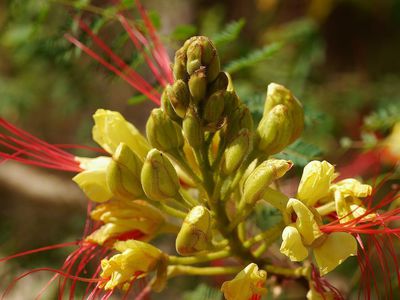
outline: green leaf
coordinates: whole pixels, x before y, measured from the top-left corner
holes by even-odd
[[[266,229],[270,228],[281,221],[282,219],[282,215],[279,210],[272,206],[268,204],[269,205],[263,204],[258,204],[255,209],[255,217],[257,226],[262,230],[266,230]]]
[[[237,39],[241,31],[245,24],[245,20],[243,19],[239,19],[241,20],[234,21],[227,24],[222,30],[222,31],[212,36],[211,37],[211,38],[216,46],[220,46],[229,42],[231,42]]]
[[[322,153],[321,149],[315,145],[308,143],[301,139],[299,139],[292,144],[286,148],[280,153],[276,154],[275,157],[281,159],[292,160],[295,166],[303,167],[312,160],[317,159]]]
[[[386,107],[379,109],[371,114],[365,118],[364,122],[366,129],[375,131],[376,130],[382,130],[382,131],[390,129],[396,123],[400,121],[400,109],[399,105],[391,105]]]
[[[147,101],[147,97],[144,95],[141,94],[133,96],[132,97],[127,100],[129,101],[127,101],[129,105],[136,105],[141,103],[145,101],[146,99]]]
[[[273,56],[282,48],[283,44],[279,42],[275,42],[265,46],[262,48],[251,52],[246,56],[233,61],[227,65],[224,69],[231,74],[245,68],[253,66]]]
[[[255,124],[258,124],[261,119],[263,115],[264,105],[266,93],[261,94],[260,92],[260,94],[256,94],[253,96],[249,98],[244,98],[243,100],[244,104],[246,104],[252,114],[253,120]]]
[[[185,40],[196,34],[197,30],[196,26],[188,24],[184,24],[176,27],[174,31],[172,32],[171,37],[172,39],[180,41],[183,40]]]
[[[218,289],[214,288],[202,283],[202,284],[199,285],[192,291],[184,293],[183,298],[183,300],[220,300],[221,298],[221,293]]]

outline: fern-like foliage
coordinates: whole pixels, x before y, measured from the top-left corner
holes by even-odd
[[[400,121],[400,105],[389,105],[391,106],[384,107],[377,110],[365,118],[364,123],[366,129],[375,131],[379,130],[380,131],[384,131],[392,128],[395,123]]]
[[[291,160],[295,165],[299,167],[303,167],[312,160],[317,159],[321,156],[322,152],[321,152],[320,148],[315,145],[308,143],[301,139],[298,139],[297,141],[290,145],[281,152],[275,155],[276,158]]]
[[[249,67],[253,66],[271,57],[279,51],[283,47],[283,43],[279,42],[275,42],[261,48],[251,52],[244,57],[234,60],[227,65],[224,69],[231,74],[243,69]]]
[[[216,46],[218,47],[224,45],[237,39],[238,38],[241,31],[245,24],[245,23],[244,19],[239,19],[239,20],[231,22],[225,25],[225,26],[222,30],[222,31],[212,36],[211,38]]]

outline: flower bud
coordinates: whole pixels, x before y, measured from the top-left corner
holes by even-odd
[[[192,99],[195,104],[199,103],[199,102],[205,98],[207,90],[207,81],[206,77],[205,68],[203,67],[201,68],[200,68],[195,72],[191,75],[188,84],[189,88]]]
[[[111,154],[113,154],[120,143],[122,142],[126,144],[142,159],[145,157],[150,149],[150,147],[147,141],[135,127],[130,123],[126,121],[120,113],[102,109],[98,109],[93,116],[95,123],[95,125],[92,132],[94,140],[104,149]]]
[[[112,193],[109,188],[106,181],[106,171],[108,166],[111,162],[111,158],[107,157],[100,157],[93,159],[87,159],[77,158],[81,163],[80,165],[84,170],[71,179],[77,184],[89,199],[95,202],[104,202],[112,198]]]
[[[229,83],[229,81],[228,77],[225,72],[220,72],[215,80],[211,84],[209,88],[208,89],[208,93],[211,94],[218,91],[222,90],[226,91]]]
[[[186,70],[186,49],[182,48],[176,52],[173,67],[174,80],[180,80],[187,81],[189,77],[189,75]]]
[[[218,91],[210,96],[204,104],[202,118],[205,123],[206,127],[211,131],[216,131],[222,123],[224,109],[225,95],[226,91]]]
[[[259,144],[259,149],[269,155],[271,155],[279,152],[289,145],[292,134],[293,126],[292,120],[290,118],[289,112],[287,108],[283,105],[277,105],[271,110],[267,116],[262,118],[258,127],[257,132],[260,139]]]
[[[125,143],[121,143],[116,150],[113,156],[113,159],[108,166],[106,176],[107,184],[113,194],[118,198],[130,200],[138,199],[143,193],[140,178],[141,169],[143,164],[141,160],[137,156]]]
[[[266,282],[267,274],[265,270],[259,270],[257,265],[251,262],[247,267],[237,274],[235,278],[229,281],[224,282],[221,287],[221,290],[224,294],[225,300],[243,300],[256,299],[267,292],[266,288],[264,286]]]
[[[237,109],[240,104],[240,101],[238,97],[234,91],[227,91],[225,94],[224,108],[224,112],[228,117]]]
[[[185,117],[183,121],[182,126],[183,134],[186,139],[191,147],[195,149],[198,149],[202,143],[204,138],[203,133],[202,127],[200,121],[200,120],[195,111],[194,108],[189,108],[188,112]]]
[[[206,250],[210,247],[211,235],[211,216],[210,211],[206,208],[202,206],[193,207],[186,217],[178,234],[176,240],[176,249],[179,254],[184,255],[191,255]]]
[[[171,85],[167,85],[164,90],[161,96],[161,106],[162,110],[166,113],[169,118],[174,121],[179,122],[181,121],[181,119],[177,114],[171,103],[169,96],[170,90],[172,89]]]
[[[310,206],[314,206],[317,201],[322,199],[330,194],[330,188],[332,180],[337,176],[334,172],[334,166],[326,161],[312,161],[304,167],[302,176],[299,185],[298,189],[297,198],[305,203]]]
[[[125,289],[130,285],[133,277],[138,273],[147,273],[156,270],[158,263],[163,257],[163,253],[157,248],[149,244],[135,240],[129,240],[125,241],[120,241],[115,243],[114,248],[121,253],[113,256],[109,259],[103,259],[101,262],[102,272],[99,276],[106,280],[102,283],[105,290],[111,290],[118,287]]]
[[[293,123],[293,127],[291,131],[291,135],[289,140],[289,144],[296,140],[300,135],[304,127],[304,116],[303,109],[301,104],[292,94],[288,89],[281,85],[271,83],[268,87],[266,99],[264,109],[263,118],[268,116],[275,106],[279,105],[283,105],[288,108],[289,117]]]
[[[168,96],[173,108],[178,116],[182,119],[185,115],[190,102],[190,95],[189,90],[187,85],[184,81],[180,80],[177,80],[170,89],[167,90]]]
[[[242,104],[238,104],[237,108],[233,110],[233,113],[226,115],[228,116],[226,132],[226,138],[228,142],[235,138],[239,131],[243,129],[248,129],[251,133],[253,130],[253,120],[251,114],[249,110],[246,106]],[[225,105],[225,108],[229,109],[229,105],[227,108]],[[226,96],[225,100],[228,98]],[[230,94],[229,92],[226,94]]]
[[[222,170],[225,175],[231,174],[237,170],[247,155],[251,150],[252,142],[252,133],[247,129],[242,129],[239,133],[226,148],[224,153],[223,158]]]
[[[167,151],[173,149],[181,148],[183,145],[183,138],[182,134],[181,129],[178,124],[173,121],[160,109],[153,109],[146,125],[146,129],[147,137],[150,143],[153,147],[163,151]]]
[[[246,203],[252,205],[261,199],[267,187],[275,180],[281,177],[291,168],[293,164],[291,161],[283,160],[270,159],[263,162],[256,168],[254,169],[244,183],[242,196],[245,202]]]
[[[141,174],[141,181],[144,192],[151,199],[157,201],[164,201],[173,198],[178,194],[180,186],[178,176],[172,164],[166,156],[156,149],[149,150],[149,152],[144,163]]]

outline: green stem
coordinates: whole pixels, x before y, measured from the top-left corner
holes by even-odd
[[[251,238],[244,242],[244,247],[249,248],[253,245],[259,242],[269,243],[270,244],[274,242],[281,234],[283,228],[284,228],[285,224],[282,222],[280,222],[269,229]]]
[[[169,266],[168,269],[168,276],[169,278],[181,275],[192,275],[209,276],[213,276],[230,274],[234,274],[239,272],[242,270],[238,267],[202,267],[182,266]]]
[[[202,255],[192,256],[183,257],[173,256],[169,256],[169,262],[170,264],[179,265],[187,265],[201,263],[210,261],[224,258],[229,257],[231,254],[230,248],[225,250],[223,250]]]
[[[172,216],[177,218],[184,219],[186,218],[186,213],[183,212],[168,205],[163,203],[156,204],[157,208],[158,207],[166,213]]]
[[[179,192],[183,200],[191,207],[197,206],[199,204],[197,200],[192,197],[188,191],[182,188],[181,188]]]
[[[299,267],[295,269],[280,267],[273,265],[265,265],[263,269],[267,271],[268,273],[276,275],[281,275],[287,277],[293,277],[297,278],[304,277],[309,278],[311,270],[309,266],[305,267]]]

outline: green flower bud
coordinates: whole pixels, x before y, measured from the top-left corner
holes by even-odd
[[[215,80],[211,84],[209,88],[208,89],[208,93],[211,94],[220,90],[222,90],[226,91],[229,83],[229,81],[228,77],[225,72],[220,72]]]
[[[289,145],[293,131],[293,125],[288,108],[281,104],[274,107],[268,114],[268,115],[262,118],[258,127],[257,132],[260,139],[259,144],[259,149],[269,155],[271,155],[279,152]]]
[[[226,91],[218,91],[210,96],[204,104],[202,118],[206,126],[210,131],[214,131],[218,129],[222,122],[224,109],[225,95]]]
[[[209,64],[207,67],[207,79],[208,83],[210,83],[214,81],[218,76],[220,72],[220,61],[217,52],[213,59]]]
[[[283,160],[271,159],[263,162],[258,167],[253,170],[244,183],[242,196],[245,203],[252,205],[254,204],[263,197],[264,193],[270,184],[275,180],[281,177],[292,167],[293,163],[291,161]]]
[[[204,138],[203,133],[202,127],[198,116],[194,109],[195,108],[189,108],[188,112],[186,116],[183,121],[182,127],[184,136],[192,148],[199,148],[202,143]]]
[[[205,98],[207,90],[207,81],[206,77],[205,68],[203,67],[201,68],[200,68],[190,76],[190,78],[188,84],[191,96],[194,103],[198,103]]]
[[[134,200],[143,195],[143,192],[140,178],[141,170],[143,163],[135,153],[125,144],[121,143],[117,148],[113,156],[113,159],[107,167],[106,176],[107,185],[113,194],[119,198],[123,199]]]
[[[232,139],[236,137],[240,130],[244,129],[248,129],[251,133],[253,130],[253,120],[250,112],[246,105],[240,104],[239,104],[237,108],[232,112],[228,115],[227,125],[226,132],[226,137],[228,142],[232,140]]]
[[[247,129],[242,129],[233,141],[226,147],[223,158],[222,170],[225,175],[231,174],[238,169],[241,164],[251,149],[252,143],[252,132]]]
[[[153,147],[163,151],[167,152],[172,149],[182,148],[183,144],[183,138],[182,134],[181,129],[177,123],[173,121],[160,109],[153,109],[146,125],[146,131],[147,137],[150,143]]]
[[[178,176],[174,167],[166,156],[156,149],[149,150],[149,152],[144,163],[141,173],[141,183],[144,191],[148,198],[157,201],[163,201],[174,198],[178,195],[180,186]]]
[[[240,104],[240,100],[234,91],[227,91],[225,94],[225,99],[224,103],[225,115],[229,116],[228,117],[237,109]],[[252,127],[252,123],[251,121],[251,125]]]
[[[163,111],[167,114],[170,119],[178,122],[182,120],[181,119],[177,114],[171,103],[169,96],[169,91],[173,88],[169,85],[167,85],[164,90],[161,97],[161,107]]]
[[[206,208],[202,206],[196,206],[187,215],[177,236],[176,243],[176,249],[179,254],[184,255],[192,255],[208,249],[210,248],[211,234],[211,216],[210,211]]]
[[[182,80],[187,81],[189,77],[189,75],[186,70],[186,49],[182,48],[176,52],[173,67],[174,80]]]
[[[171,103],[173,108],[178,116],[182,119],[185,115],[190,102],[190,95],[188,87],[186,83],[182,80],[176,80],[172,87],[173,88],[168,89],[167,91],[168,97]]]
[[[301,104],[293,95],[288,89],[281,85],[271,83],[268,87],[266,100],[263,113],[264,117],[267,117],[269,113],[273,110],[275,106],[279,105],[283,105],[288,108],[288,112],[291,120],[293,124],[293,128],[290,136],[289,143],[291,143],[297,139],[301,134],[304,127],[304,114],[303,109]]]

